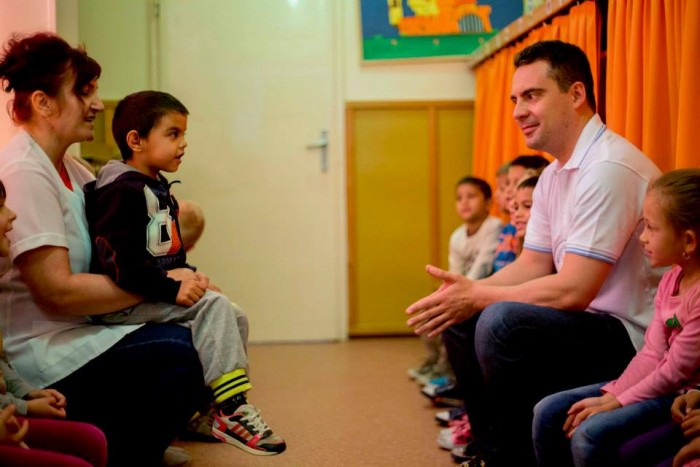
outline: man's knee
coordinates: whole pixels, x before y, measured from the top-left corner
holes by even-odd
[[[465,339],[469,337],[469,334],[467,326],[467,321],[455,324],[449,327],[441,333],[441,337],[444,344],[451,344],[457,342],[461,342]]]
[[[475,334],[475,340],[478,352],[479,347],[488,348],[496,344],[505,344],[512,332],[521,326],[523,317],[531,319],[531,313],[522,309],[523,304],[516,302],[499,302],[489,306],[482,312],[477,324]]]
[[[441,337],[445,348],[449,355],[456,353],[461,354],[466,351],[473,352],[474,344],[475,327],[480,315],[478,314],[464,321],[451,326],[441,333]]]

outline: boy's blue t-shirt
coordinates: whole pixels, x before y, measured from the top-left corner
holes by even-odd
[[[515,260],[517,255],[517,250],[516,227],[511,223],[507,223],[499,235],[499,242],[497,247],[493,265],[493,271],[494,273],[501,269]]]

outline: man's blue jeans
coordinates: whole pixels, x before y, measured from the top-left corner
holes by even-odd
[[[583,312],[570,312],[515,302],[500,302],[487,307],[483,312],[445,331],[443,336],[449,359],[465,401],[477,448],[487,453],[491,461],[488,467],[533,466],[535,462],[532,446],[532,409],[539,400],[548,395],[562,390],[615,378],[621,373],[635,352],[626,330],[618,319],[608,315]]]
[[[568,439],[562,429],[567,416],[567,412],[573,404],[585,398],[602,396],[600,389],[606,383],[599,383],[557,393],[544,398],[535,406],[533,424],[533,441],[539,467],[564,467],[568,466],[585,467],[615,467],[620,465],[618,454],[619,448],[626,442],[670,420],[670,409],[675,396],[670,395],[638,402],[611,411],[598,413],[588,418],[577,427],[571,439]]]

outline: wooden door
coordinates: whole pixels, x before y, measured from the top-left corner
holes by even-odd
[[[449,235],[460,223],[454,208],[454,189],[456,181],[471,172],[472,125],[473,109],[471,102],[412,102],[408,103],[365,103],[349,104],[346,109],[349,270],[349,334],[355,336],[409,334],[413,331],[406,326],[405,308],[415,300],[431,292],[437,285],[424,271],[424,266],[430,263],[446,267]]]

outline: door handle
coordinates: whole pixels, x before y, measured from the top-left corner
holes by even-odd
[[[320,137],[318,140],[306,146],[307,149],[321,149],[321,155],[320,153],[321,161],[321,170],[324,174],[328,169],[327,151],[328,145],[328,130],[321,130]]]

